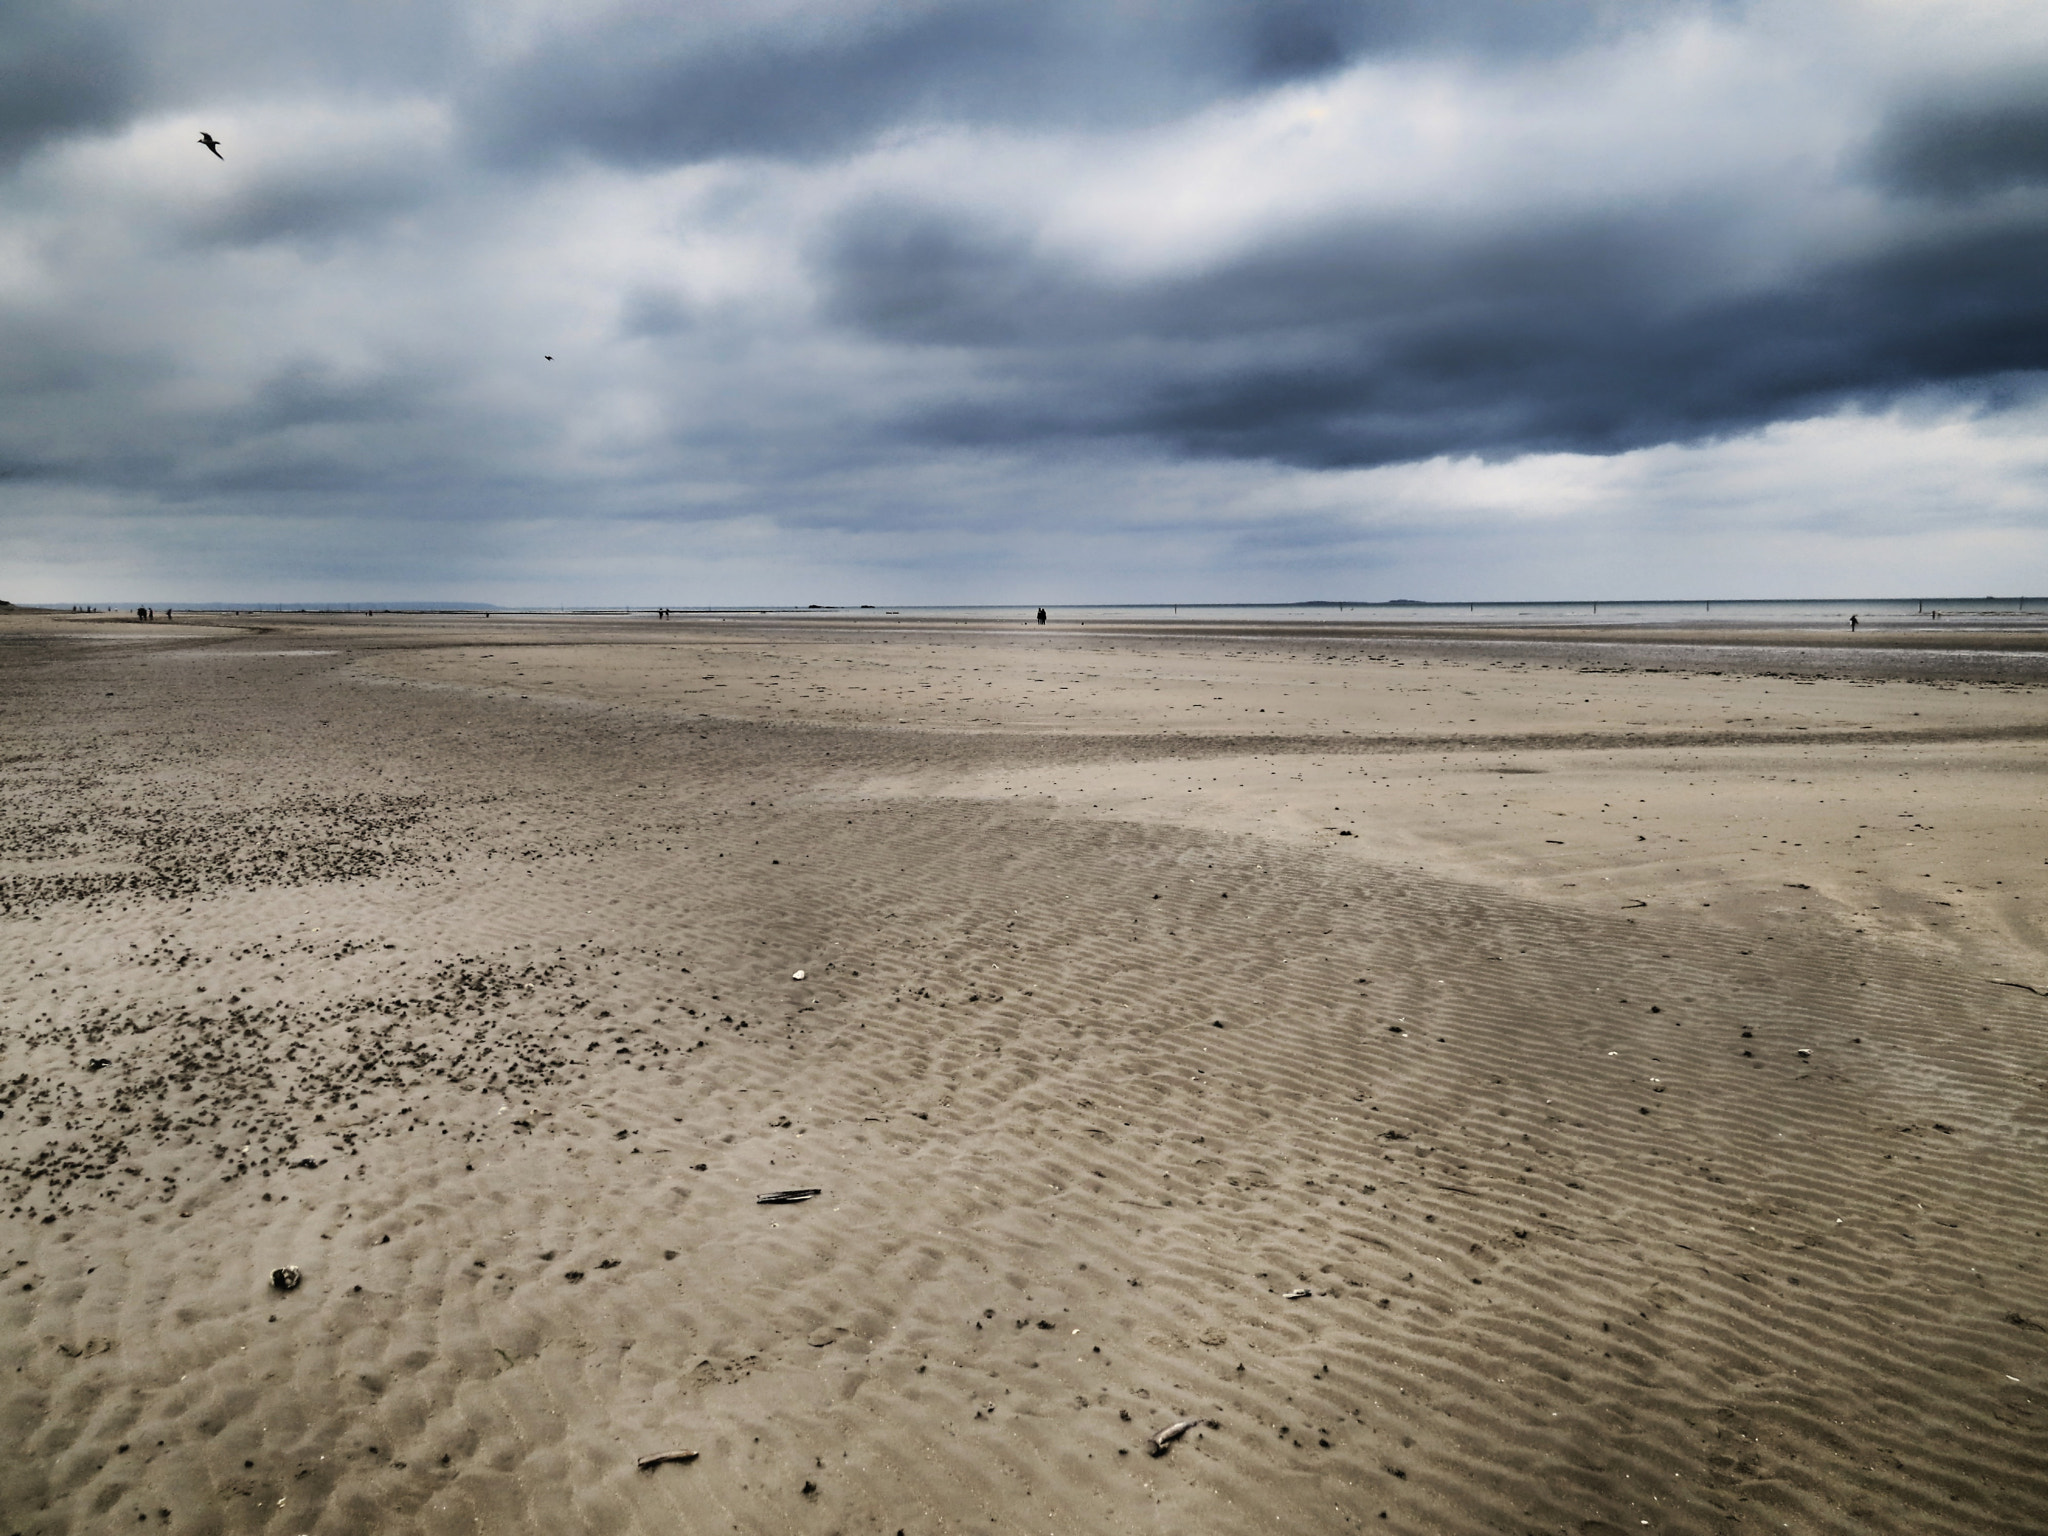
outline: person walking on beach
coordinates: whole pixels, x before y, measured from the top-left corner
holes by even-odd
[[[1043,607],[1039,607],[1036,613],[1036,623],[1041,626],[1047,624],[1047,612]]]
[[[1859,619],[1858,615],[1852,614],[1850,618],[1850,626],[1853,633],[1857,631],[1859,623]]]

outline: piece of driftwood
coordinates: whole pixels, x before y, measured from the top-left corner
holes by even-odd
[[[1190,1419],[1175,1422],[1148,1438],[1147,1444],[1150,1454],[1155,1457],[1165,1455],[1172,1442],[1199,1424],[1200,1420]]]
[[[652,1454],[638,1459],[637,1465],[640,1470],[649,1470],[668,1462],[686,1463],[694,1461],[700,1453],[693,1450],[678,1450]]]
[[[2025,982],[1990,978],[1991,984],[2028,991],[2038,996],[2048,997],[2048,989]]]
[[[821,1189],[812,1188],[777,1191],[757,1196],[757,1204],[765,1205],[798,1203],[815,1197],[822,1193]]]

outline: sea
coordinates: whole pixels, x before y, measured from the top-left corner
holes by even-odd
[[[1467,602],[1310,600],[1290,603],[1183,603],[1048,605],[1048,614],[1062,623],[1136,624],[1186,622],[1275,625],[1386,624],[1516,628],[1600,626],[1812,630],[1847,629],[1852,616],[1875,629],[1928,626],[2006,628],[2048,626],[2048,596],[1988,597]],[[466,602],[192,603],[175,605],[184,612],[414,613],[570,615],[630,615],[655,613],[653,606],[533,607]],[[1031,605],[808,605],[667,608],[676,617],[804,614],[1030,622],[1036,613]]]
[[[2048,629],[2048,597],[1940,598],[1931,599],[1669,600],[1554,602],[1313,601],[1281,604],[1161,604],[1048,606],[1048,614],[1062,622],[1125,624],[1187,622],[1327,625],[1338,623],[1504,627],[1662,626],[1695,630],[1714,627],[1831,630],[1848,628],[1851,617],[1876,628],[1920,626],[2007,628],[2038,623]],[[1034,609],[994,606],[818,608],[808,611],[945,618],[1033,618]],[[753,612],[802,612],[807,610],[749,610]]]

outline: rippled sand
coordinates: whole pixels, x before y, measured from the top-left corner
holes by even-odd
[[[2038,657],[1562,640],[789,621],[264,618],[191,628],[20,616],[0,620],[8,753],[0,852],[0,1259],[4,1531],[1254,1530],[2035,1532],[2048,1523],[2048,1295],[2041,1272],[2048,1011],[2040,756],[2048,715]],[[1190,1417],[1199,1425],[1155,1460],[1145,1436]]]

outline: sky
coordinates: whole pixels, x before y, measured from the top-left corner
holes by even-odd
[[[19,603],[476,600],[499,604],[1044,603],[2048,594],[2048,7],[2033,0],[662,0],[0,0],[0,597]]]

